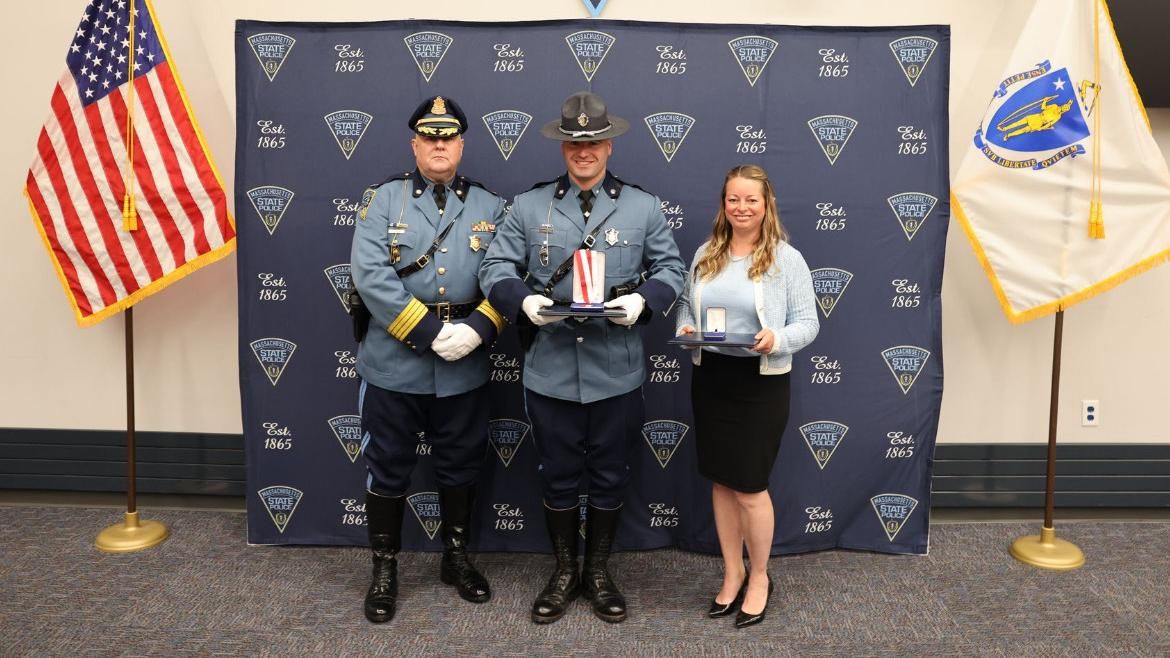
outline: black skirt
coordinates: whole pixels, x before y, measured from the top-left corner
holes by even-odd
[[[706,478],[740,492],[753,493],[766,490],[789,413],[790,375],[761,375],[759,358],[728,356],[705,351],[701,356],[701,364],[693,369],[691,390],[699,472]]]

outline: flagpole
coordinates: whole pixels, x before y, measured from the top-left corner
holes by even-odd
[[[160,544],[167,538],[169,531],[164,524],[154,521],[140,521],[136,507],[136,455],[135,432],[133,343],[133,307],[128,307],[124,313],[125,329],[126,394],[127,419],[128,478],[127,491],[127,509],[123,523],[111,525],[98,534],[94,545],[101,551],[118,553],[138,551]]]
[[[1055,471],[1059,391],[1064,310],[1057,310],[1055,319],[1048,437],[1044,524],[1039,535],[1029,535],[1018,538],[1011,546],[1011,555],[1023,563],[1050,570],[1071,570],[1083,566],[1085,559],[1083,552],[1075,544],[1055,537],[1054,518]]]

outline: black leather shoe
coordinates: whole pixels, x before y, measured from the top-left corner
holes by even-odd
[[[584,596],[591,601],[593,611],[596,616],[609,623],[618,623],[624,621],[627,616],[626,601],[608,573],[607,564],[615,533],[619,511],[602,509],[589,506],[587,510],[586,529],[586,550],[581,577]]]
[[[476,569],[469,561],[465,552],[461,550],[457,551],[444,551],[440,567],[440,581],[446,584],[455,586],[460,597],[467,601],[475,603],[484,603],[491,599],[491,593],[489,583]]]
[[[389,556],[375,548],[373,560],[373,578],[364,600],[364,614],[371,623],[384,623],[389,621],[394,617],[396,610],[396,601],[398,596],[397,565],[396,557]]]
[[[562,618],[567,610],[568,605],[580,595],[580,583],[578,575],[577,524],[579,512],[577,507],[561,510],[553,510],[545,507],[546,523],[556,562],[555,570],[533,604],[531,612],[532,621],[539,624],[552,623]]]
[[[709,618],[719,618],[727,616],[737,611],[741,604],[745,595],[748,584],[748,580],[746,576],[734,599],[728,603],[719,603],[717,600],[713,599],[708,612]]]
[[[396,555],[401,545],[401,524],[405,507],[405,497],[386,497],[367,492],[366,506],[373,567],[371,583],[364,600],[364,614],[369,621],[375,623],[385,623],[394,617],[398,592],[397,565]]]
[[[490,587],[487,581],[470,562],[466,550],[469,540],[470,516],[474,491],[471,486],[458,488],[439,488],[440,510],[442,520],[441,531],[444,547],[440,568],[440,581],[446,584],[455,586],[461,598],[469,602],[480,603],[488,601],[491,597]]]
[[[768,588],[764,606],[759,613],[753,614],[744,613],[742,609],[736,614],[735,625],[736,628],[743,628],[757,624],[763,621],[766,615],[767,606],[773,591],[773,584],[769,575],[768,582]]]

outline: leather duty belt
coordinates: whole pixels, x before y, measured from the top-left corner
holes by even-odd
[[[475,300],[466,302],[458,303],[441,302],[437,303],[428,303],[424,304],[431,313],[432,311],[441,322],[448,322],[452,320],[464,319],[470,316],[480,304],[482,300]]]

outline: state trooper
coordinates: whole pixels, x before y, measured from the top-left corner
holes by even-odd
[[[451,99],[439,96],[425,100],[409,118],[416,168],[365,190],[351,247],[351,274],[369,327],[354,329],[360,340],[356,367],[361,379],[359,402],[365,456],[368,466],[366,506],[369,540],[373,555],[373,579],[364,601],[365,616],[373,623],[387,622],[394,616],[398,593],[397,562],[408,484],[415,463],[419,432],[424,432],[431,447],[440,500],[443,549],[439,575],[443,583],[454,585],[463,599],[481,604],[491,597],[489,584],[469,561],[466,552],[475,487],[487,447],[489,361],[486,351],[504,325],[504,319],[481,294],[476,274],[505,210],[504,200],[465,176],[457,175],[468,124],[462,109]]]
[[[601,96],[581,91],[566,99],[559,118],[544,126],[542,135],[560,142],[567,173],[517,196],[480,269],[481,286],[493,306],[517,326],[526,349],[523,376],[525,403],[539,455],[546,523],[556,562],[552,576],[533,604],[530,618],[538,624],[560,620],[570,602],[583,592],[598,617],[612,623],[626,619],[626,602],[606,570],[628,479],[628,453],[638,443],[645,412],[641,388],[645,377],[644,352],[639,325],[668,310],[682,287],[686,270],[658,198],[614,176],[606,167],[613,148],[611,139],[627,131],[629,122],[609,114]],[[605,253],[606,308],[621,310],[621,317],[561,318],[539,314],[540,309],[571,299],[571,260],[576,249],[587,247]],[[578,483],[587,488],[585,557],[580,575],[577,570]]]

